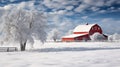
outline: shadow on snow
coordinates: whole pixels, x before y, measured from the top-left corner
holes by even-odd
[[[89,47],[91,48],[83,47],[72,47],[74,48],[70,47],[64,47],[60,48],[45,48],[32,50],[32,52],[57,52],[70,51],[89,51],[102,50],[114,50],[112,49],[116,50],[114,49],[120,49],[120,47],[111,48],[109,47],[103,48],[101,47],[97,48],[93,48]]]

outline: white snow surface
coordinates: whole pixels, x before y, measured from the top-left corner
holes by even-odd
[[[52,42],[48,42],[43,45],[38,41],[35,41],[34,48],[29,50],[28,48],[27,51],[21,52],[20,51],[16,52],[0,52],[0,67],[120,67],[120,42],[61,42],[55,42],[57,43]]]
[[[87,25],[79,25],[72,31],[75,32],[89,32],[93,25],[94,26],[96,24],[89,24]]]

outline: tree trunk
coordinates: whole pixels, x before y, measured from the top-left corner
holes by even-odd
[[[54,40],[55,43],[56,41],[56,39],[52,39]]]
[[[21,51],[25,51],[26,45],[26,41],[23,45],[22,42],[20,45]]]

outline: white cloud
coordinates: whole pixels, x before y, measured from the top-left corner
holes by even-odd
[[[119,12],[120,10],[119,8],[116,9],[115,7],[111,7],[107,9],[107,12]]]
[[[66,13],[68,11],[64,10],[59,10],[57,13],[61,15]]]
[[[107,1],[103,0],[83,0],[82,2],[86,4],[99,7],[104,6],[111,6],[113,4],[120,4],[120,0],[105,0]]]
[[[91,7],[92,11],[97,11],[101,9],[97,7]]]
[[[107,1],[106,1],[105,5],[110,6],[113,4],[120,4],[120,0],[109,0]]]
[[[50,7],[51,5],[50,0],[44,0],[43,3],[44,4],[46,5],[44,6]]]
[[[50,12],[47,14],[56,15],[63,15],[68,11],[64,10],[61,10],[57,11]]]
[[[6,10],[17,9],[27,9],[25,8],[30,9],[34,9],[34,1],[29,1],[31,2],[22,2],[18,4],[10,4],[3,6],[5,7],[0,7],[0,9]]]
[[[13,5],[7,5],[3,7],[3,9],[8,10],[12,9]]]
[[[50,0],[44,0],[43,3],[44,5],[51,9],[58,9],[62,8],[63,5],[62,4],[60,1],[56,1],[52,0],[54,1]],[[63,2],[64,2],[64,1],[63,0]]]
[[[74,12],[72,11],[68,11],[70,12],[67,12],[64,14],[70,16],[74,14]]]
[[[80,18],[84,19],[87,19],[89,17],[87,16],[84,16]]]
[[[108,11],[105,10],[101,10],[97,13],[104,13]]]
[[[25,8],[30,9],[34,9],[34,3],[33,2],[35,1],[32,1],[28,2],[21,2],[20,4],[16,5],[17,9],[27,9]]]
[[[10,0],[10,2],[13,2],[17,0],[15,0]]]
[[[116,33],[120,33],[120,20],[116,20],[111,18],[106,18],[100,21],[101,23],[101,25],[105,33],[111,34]]]
[[[80,12],[81,12],[88,8],[89,6],[85,4],[81,4],[73,11]]]
[[[120,8],[117,9],[120,10]]]
[[[104,0],[83,0],[84,3],[89,5],[98,6],[104,6]]]
[[[66,10],[71,10],[75,7],[72,6],[66,6]]]
[[[116,8],[114,7],[110,7],[111,10],[112,8],[112,10]]]
[[[23,8],[29,4],[26,4],[26,2],[21,2],[23,3],[18,4],[17,8],[19,9]]]

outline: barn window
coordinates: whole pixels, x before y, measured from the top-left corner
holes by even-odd
[[[98,30],[98,27],[96,27],[96,30]]]
[[[97,27],[95,27],[95,30],[97,30]]]
[[[92,29],[93,30],[94,30],[93,26]]]
[[[98,29],[99,30],[100,30],[99,26]]]

